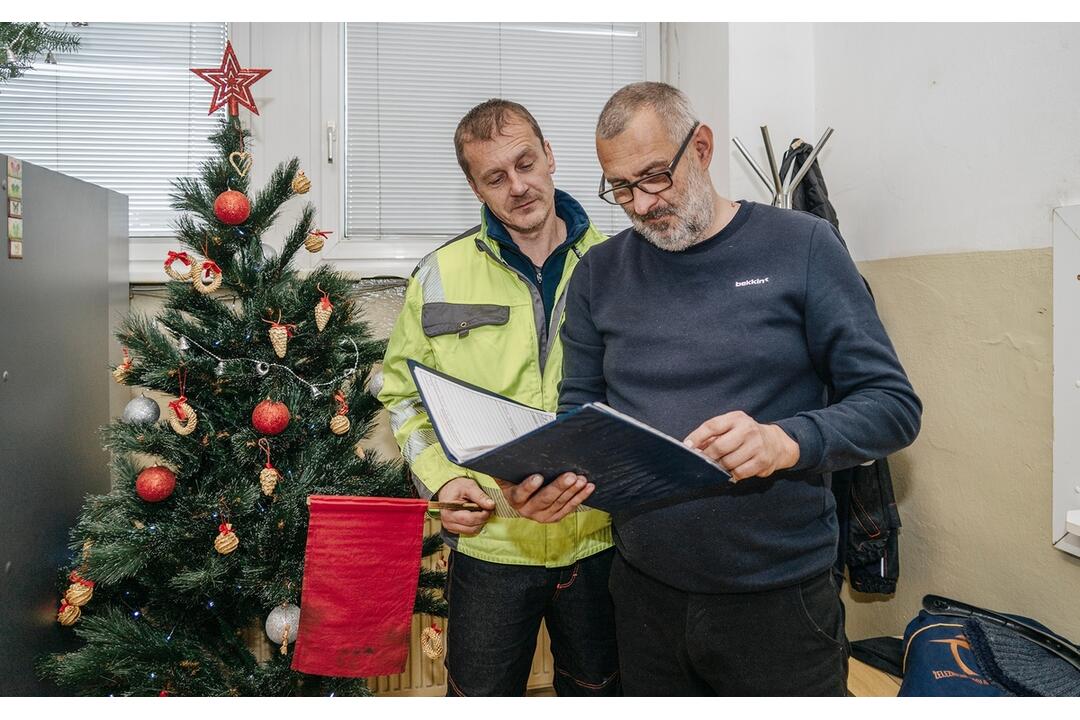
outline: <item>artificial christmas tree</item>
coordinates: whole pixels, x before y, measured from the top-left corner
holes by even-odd
[[[379,404],[366,388],[372,363],[380,361],[385,344],[370,338],[349,279],[324,265],[303,276],[291,263],[314,229],[315,207],[306,205],[277,255],[268,258],[259,240],[291,197],[306,190],[296,159],[278,165],[264,188],[248,201],[249,135],[235,115],[227,115],[211,139],[219,155],[203,165],[201,177],[176,181],[177,237],[187,252],[171,252],[163,263],[171,278],[165,310],[156,318],[130,315],[116,331],[126,359],[113,373],[118,381],[175,395],[164,420],[146,423],[116,421],[104,430],[105,445],[112,453],[113,491],[89,498],[70,536],[78,556],[62,574],[70,598],[58,606],[58,620],[85,642],[78,650],[46,658],[41,671],[59,684],[81,694],[200,695],[368,694],[364,680],[307,675],[290,670],[290,644],[296,637],[296,606],[301,606],[309,495],[412,496],[412,490],[401,467],[356,450],[374,423]],[[441,573],[421,571],[414,612],[445,616]],[[249,629],[266,627],[283,651],[260,663],[252,650]],[[334,296],[333,315],[318,321],[311,312]],[[349,427],[331,432],[326,419],[340,417],[347,406]],[[436,535],[423,540],[423,556],[433,555],[442,545]],[[288,346],[267,332],[266,322],[287,330]],[[73,576],[93,593],[70,591]],[[207,294],[205,279],[211,276],[221,292]],[[229,212],[216,200],[231,191]]]

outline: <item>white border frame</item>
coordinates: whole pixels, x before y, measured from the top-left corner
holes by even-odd
[[[1054,547],[1080,557],[1080,535],[1066,531],[1067,512],[1080,510],[1080,389],[1080,330],[1076,322],[1076,313],[1069,310],[1080,307],[1080,205],[1055,208],[1053,215],[1053,417],[1054,432],[1053,453],[1052,526],[1051,541]]]

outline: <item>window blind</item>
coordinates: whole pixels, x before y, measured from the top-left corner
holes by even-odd
[[[610,233],[628,226],[622,209],[604,204],[596,195],[600,174],[594,143],[595,122],[605,102],[618,87],[645,79],[644,30],[643,24],[525,23],[520,24],[348,23],[346,27],[346,138],[345,185],[346,231],[350,239],[449,238],[479,222],[479,205],[467,185],[454,155],[453,136],[458,121],[473,105],[496,96],[522,103],[536,118],[556,157],[555,184],[581,202],[599,228]]]
[[[172,235],[171,223],[176,214],[169,206],[170,180],[197,174],[200,165],[213,151],[207,138],[216,128],[216,116],[207,116],[211,88],[188,69],[219,66],[227,37],[227,23],[93,23],[77,30],[82,44],[76,53],[56,55],[58,65],[47,64],[40,58],[26,75],[0,86],[0,150],[16,157],[129,195],[130,233],[134,238]]]

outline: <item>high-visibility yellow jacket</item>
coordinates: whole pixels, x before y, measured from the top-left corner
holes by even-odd
[[[491,562],[552,567],[566,566],[612,546],[609,515],[582,506],[555,524],[541,524],[518,515],[506,501],[493,478],[457,465],[447,459],[421,402],[406,363],[410,358],[456,378],[552,413],[557,409],[563,354],[560,336],[566,286],[583,252],[606,238],[590,222],[569,245],[549,322],[545,322],[545,313],[539,289],[503,259],[497,241],[490,236],[486,212],[482,212],[482,226],[427,255],[418,265],[407,285],[404,305],[390,337],[383,364],[383,385],[377,396],[389,412],[392,430],[422,496],[431,498],[449,480],[462,476],[474,478],[497,505],[481,534],[470,537],[445,534],[448,543],[466,555]],[[570,198],[557,190],[557,201]]]

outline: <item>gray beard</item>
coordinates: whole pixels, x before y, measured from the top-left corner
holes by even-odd
[[[689,178],[685,207],[680,209],[666,208],[641,216],[628,213],[630,219],[635,230],[654,246],[669,252],[681,252],[707,239],[706,233],[712,225],[715,214],[714,193],[702,174],[692,172]],[[650,227],[644,222],[644,218],[653,219],[660,217],[670,217],[669,228],[662,233]]]

